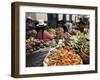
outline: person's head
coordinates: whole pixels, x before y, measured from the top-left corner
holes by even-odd
[[[73,24],[73,23],[72,19],[70,22]]]
[[[32,21],[32,19],[27,18],[26,21],[27,23],[31,23]]]
[[[82,20],[82,18],[79,18],[80,23]]]
[[[61,24],[59,24],[56,28],[56,32],[63,33],[64,31],[64,30]]]
[[[26,17],[26,22],[32,22],[32,18],[33,17],[30,16]]]

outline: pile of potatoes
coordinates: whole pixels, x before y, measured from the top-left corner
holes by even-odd
[[[27,39],[26,42],[26,50],[32,52],[38,50],[42,48],[48,47],[49,45],[49,44],[42,40],[36,39],[33,37],[31,37]]]

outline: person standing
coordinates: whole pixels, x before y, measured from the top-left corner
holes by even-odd
[[[85,23],[83,22],[82,18],[78,19],[81,21],[78,23],[78,27],[81,33],[82,32],[83,32],[85,27]]]

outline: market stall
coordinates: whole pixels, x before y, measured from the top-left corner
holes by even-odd
[[[37,24],[37,28],[35,33],[35,31],[27,32],[26,37],[26,65],[27,67],[38,66],[54,66],[71,65],[88,64],[89,64],[89,29],[87,28],[85,28],[81,31],[80,29],[74,28],[71,29],[66,32],[65,32],[63,27],[61,26],[63,25],[59,25],[56,27],[49,26],[46,24],[43,23],[45,22],[40,22],[40,24]]]

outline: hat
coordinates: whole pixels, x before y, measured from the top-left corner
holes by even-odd
[[[30,16],[26,17],[29,19],[32,19],[32,17]]]
[[[45,26],[48,24],[44,23],[44,21],[40,19],[37,21],[40,22],[36,25],[41,27],[40,25],[42,25],[42,27]]]

